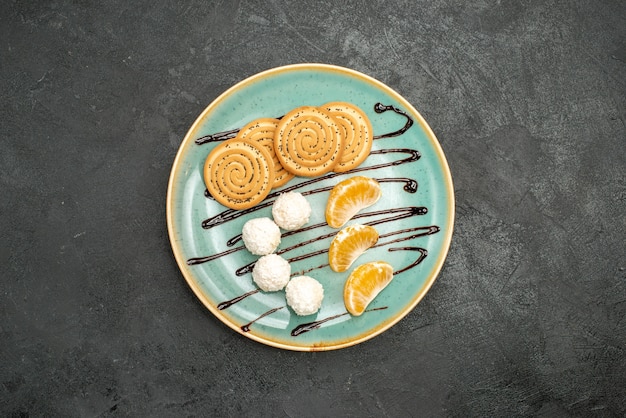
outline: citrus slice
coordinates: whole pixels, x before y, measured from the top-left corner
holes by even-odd
[[[377,231],[374,227],[365,225],[350,225],[340,231],[335,237],[330,245],[328,255],[331,269],[336,272],[345,272],[359,256],[368,249],[372,247],[378,240],[379,235]]]
[[[344,286],[344,301],[346,308],[351,315],[358,316],[365,312],[367,307],[386,286],[390,283],[393,278],[393,268],[389,263],[382,261],[377,261],[364,264],[359,266],[351,273]]]
[[[328,225],[334,228],[340,228],[358,212],[362,209],[372,205],[377,202],[381,195],[381,189],[379,183],[374,179],[362,176],[356,176],[347,179],[334,186],[330,193],[326,208],[325,214]]]

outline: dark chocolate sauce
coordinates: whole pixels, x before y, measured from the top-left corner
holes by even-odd
[[[396,131],[382,135],[374,136],[373,139],[378,139],[398,136],[407,131],[413,125],[413,119],[405,112],[391,105],[384,105],[380,103],[376,103],[373,110],[377,113],[383,113],[390,110],[407,118],[407,121],[403,127]],[[225,131],[207,135],[195,139],[195,143],[198,145],[209,143],[222,141],[236,137],[241,128],[236,128],[234,129]],[[284,116],[281,116],[276,119],[280,119]]]
[[[194,265],[201,264],[207,262],[212,261],[223,256],[228,255],[241,250],[245,248],[245,246],[240,246],[223,252],[209,256],[191,258],[187,260],[187,265]]]
[[[392,247],[386,251],[416,251],[420,253],[419,257],[412,263],[405,267],[393,272],[394,275],[399,274],[411,269],[421,263],[429,255],[425,248],[415,247]],[[218,309],[225,309],[246,298],[249,296],[259,292],[259,288],[230,300],[228,300],[217,305]],[[434,226],[426,227],[410,228],[411,230],[426,229],[426,232],[406,238],[402,238],[382,244],[383,245],[388,245],[392,244],[419,236],[428,235],[436,232],[430,232],[440,228]],[[321,265],[297,272],[290,275],[293,277],[302,275],[311,271],[323,268],[329,265],[327,263]],[[335,318],[332,318],[322,321],[325,322]],[[380,245],[376,245],[371,248],[382,246]],[[390,236],[390,234],[386,234],[386,236]],[[385,308],[377,308],[381,310]]]
[[[329,238],[335,236],[338,232],[337,230],[333,230],[332,232],[318,236],[291,246],[276,251],[276,254],[281,255],[287,252],[297,248],[303,247],[314,242]],[[364,223],[365,225],[369,225],[371,226],[391,221],[404,218],[413,215],[426,213],[421,211],[417,210],[422,208],[414,208],[417,209],[409,215],[400,215],[374,221]]]
[[[342,175],[346,175],[414,162],[420,158],[420,154],[417,150],[402,148],[377,150],[372,151],[370,155],[393,153],[409,153],[408,157],[390,162],[356,168],[345,173],[332,172],[320,177],[308,180],[269,194],[264,202],[252,208],[239,211],[228,209],[202,222],[202,228],[209,229],[273,204],[273,199],[282,193],[291,191]],[[385,210],[359,213],[353,219],[382,215],[392,215],[363,223],[369,226],[399,220],[413,216],[427,214],[426,207],[405,207]],[[380,235],[378,243],[371,248],[384,246],[439,232],[439,227],[434,225],[403,229]],[[390,110],[406,118],[406,124],[399,130],[380,135],[375,135],[372,139],[379,139],[400,136],[412,126],[414,121],[407,113],[391,105],[375,103],[374,112],[381,114]],[[316,321],[299,325],[292,330],[290,334],[294,337],[319,328],[324,323],[350,314],[346,312]],[[195,143],[199,145],[235,138],[240,129],[238,128],[205,136],[196,139]],[[393,273],[395,275],[406,271],[420,264],[428,254],[426,249],[417,247],[393,247],[387,251],[416,251],[421,254],[413,263]],[[244,249],[243,245],[211,256],[192,258],[186,261],[189,266],[208,262]],[[416,193],[418,186],[417,180],[406,178],[382,178],[376,180],[380,183],[395,182],[404,182],[404,190],[409,193]],[[331,237],[338,232],[334,231],[280,250],[276,254],[283,254],[291,250]],[[226,309],[250,296],[261,291],[256,289],[216,305],[219,310]],[[291,263],[329,252],[326,248],[287,259]],[[243,332],[249,332],[251,324],[285,307],[281,306],[269,310],[250,322],[240,327]],[[283,237],[326,226],[326,223],[320,223],[293,231],[282,233]],[[333,187],[323,187],[302,192],[303,196],[328,191]],[[235,271],[238,276],[252,271],[254,262]],[[242,239],[240,234],[226,241],[230,248]],[[393,236],[413,232],[417,233],[383,242],[379,241]],[[328,266],[328,264],[323,264],[292,275],[301,274]],[[387,309],[387,306],[366,310],[365,312]],[[209,192],[204,190],[205,197],[213,199]]]
[[[220,310],[226,309],[244,299],[247,297],[257,293],[261,290],[259,289],[255,289],[244,294],[227,301],[222,302],[216,306]]]
[[[294,328],[291,332],[291,336],[295,337],[304,333],[317,329],[324,323],[338,318],[344,316],[349,315],[349,312],[345,312],[340,314],[335,315],[316,321],[308,323],[301,324]],[[374,311],[387,309],[386,305],[385,307],[381,307],[369,309],[364,312],[370,312]]]
[[[353,219],[357,219],[374,216],[396,213],[400,212],[400,214],[392,217],[377,220],[364,223],[364,224],[372,226],[386,222],[398,220],[417,215],[423,215],[427,213],[427,207],[403,207],[401,208],[394,208],[383,210],[358,213],[351,218]],[[295,230],[282,233],[280,238],[283,238],[300,233],[327,226],[326,222],[320,223],[308,226]],[[243,234],[238,234],[227,241],[227,246],[232,246],[241,240]]]
[[[393,275],[397,275],[414,267],[421,263],[428,254],[427,250],[423,248],[417,247],[394,247],[387,250],[391,252],[396,251],[415,251],[420,252],[420,256],[416,260],[416,261],[406,267],[399,270],[393,272]]]
[[[427,255],[426,249],[417,247],[395,247],[387,249],[389,252],[405,250],[406,251],[417,251],[421,253],[419,257],[416,260],[416,261],[404,268],[394,272],[393,275],[399,274],[412,268],[420,264]],[[318,266],[298,271],[291,274],[291,277],[294,277],[308,273],[314,270],[321,269],[330,265],[326,263]]]
[[[423,226],[399,230],[380,235],[378,240],[400,234],[418,231],[421,231],[416,234],[411,235],[406,237],[403,237],[383,243],[378,243],[370,248],[374,248],[391,244],[395,243],[409,240],[420,237],[434,234],[440,231],[439,227],[435,225],[429,226]]]
[[[398,114],[405,116],[407,120],[404,126],[400,129],[396,131],[390,133],[374,136],[373,139],[379,139],[393,137],[401,135],[405,132],[412,126],[414,122],[412,118],[405,112],[391,105],[384,105],[380,103],[375,103],[374,109],[376,113],[382,113],[391,110]]]
[[[383,178],[379,179],[375,179],[380,183],[397,182],[404,182],[405,184],[403,187],[404,190],[409,193],[416,193],[418,188],[418,184],[416,180],[407,178]]]
[[[309,268],[307,269],[301,270],[297,272],[293,272],[290,277],[295,277],[300,275],[304,275],[307,273],[311,272],[311,271],[323,268],[329,266],[329,265],[330,264],[326,263],[318,266]]]
[[[263,202],[253,207],[242,210],[227,209],[210,218],[207,219],[202,222],[202,228],[209,229],[229,221],[261,209],[271,206],[274,203],[272,199],[277,197],[282,193],[291,191],[341,175],[350,174],[368,170],[374,170],[416,161],[420,158],[420,154],[417,150],[409,149],[384,149],[372,151],[370,155],[393,153],[409,153],[409,157],[385,163],[378,164],[373,166],[359,167],[344,173],[337,173],[333,172],[320,177],[315,178],[302,182],[281,190],[270,193]],[[406,182],[404,190],[410,192],[417,189],[417,183],[411,179],[394,180]],[[333,187],[325,187],[319,189],[302,192],[304,196],[329,190]]]
[[[440,228],[437,226],[433,225],[431,226],[424,226],[404,229],[391,232],[385,234],[379,235],[379,242],[370,248],[375,248],[413,239],[439,232]],[[304,246],[319,240],[328,238],[336,234],[336,231],[331,233],[287,247],[276,252],[276,254],[281,255],[287,252]],[[323,254],[328,252],[330,248],[326,247],[321,249],[287,259],[288,263],[292,263]],[[235,273],[238,277],[251,272],[252,271],[256,262],[252,262],[236,270]],[[402,237],[392,240],[384,242],[380,242],[381,239],[391,237],[391,236],[418,231],[420,232],[406,237]]]
[[[263,318],[264,317],[269,315],[279,310],[284,308],[284,305],[280,307],[274,308],[269,310],[258,317],[252,321],[240,327],[243,332],[247,332],[250,330],[250,326],[255,322]]]
[[[214,142],[222,141],[236,137],[237,134],[240,130],[240,128],[236,128],[231,130],[220,132],[213,134],[203,136],[196,139],[195,142],[198,145]]]
[[[303,333],[311,331],[320,327],[324,323],[349,314],[347,311],[343,313],[339,314],[328,317],[321,320],[316,321],[302,324],[294,328],[291,332],[291,336],[297,336]]]

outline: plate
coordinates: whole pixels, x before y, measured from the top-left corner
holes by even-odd
[[[389,87],[369,76],[347,68],[323,64],[296,64],[271,69],[249,77],[224,92],[205,109],[188,131],[174,160],[167,191],[167,225],[174,256],[186,281],[200,301],[221,321],[237,332],[255,341],[283,349],[302,351],[317,351],[339,349],[361,343],[387,330],[413,310],[433,284],[445,260],[452,236],[454,216],[454,196],[451,175],[441,146],[425,120],[409,102]],[[333,101],[345,101],[355,104],[366,113],[372,124],[375,138],[369,158],[353,171],[341,174],[331,173],[314,179],[297,177],[268,196],[264,202],[251,210],[233,211],[219,204],[207,193],[203,179],[203,165],[210,150],[255,118],[282,116],[295,107],[304,105],[317,106]],[[286,304],[284,291],[264,292],[256,288],[249,269],[258,257],[248,252],[239,238],[244,222],[255,217],[271,217],[271,203],[277,194],[288,189],[303,193],[314,209],[306,231],[283,235],[279,249],[284,258],[291,260],[293,274],[305,274],[317,279],[324,286],[324,299],[320,310],[314,315],[298,316]],[[368,223],[375,226],[381,236],[376,246],[364,253],[346,273],[336,273],[329,269],[326,251],[336,230],[325,224],[324,211],[330,188],[340,181],[355,175],[369,176],[380,181],[383,197],[374,205],[361,211],[349,224]],[[344,283],[353,268],[364,262],[385,260],[394,267],[394,278],[359,317],[348,314],[343,302]]]

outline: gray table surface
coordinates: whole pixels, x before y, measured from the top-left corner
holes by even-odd
[[[345,1],[189,1],[60,1],[46,2],[3,1],[0,8],[0,234],[0,416],[448,416],[452,417],[489,416],[622,416],[626,415],[626,5],[625,1]],[[379,79],[407,98],[429,122],[445,151],[453,174],[457,202],[455,234],[445,266],[430,292],[414,311],[387,332],[354,347],[324,353],[302,353],[276,349],[240,336],[215,318],[192,294],[173,259],[165,222],[166,187],[174,156],[189,126],[207,105],[232,84],[265,69],[298,62],[321,62],[349,67]]]

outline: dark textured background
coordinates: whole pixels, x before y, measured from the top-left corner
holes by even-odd
[[[0,98],[0,415],[5,416],[376,416],[547,416],[622,416],[626,415],[626,5],[622,0],[576,1],[489,0],[477,1],[189,1],[7,1],[0,4]],[[445,267],[431,291],[413,312],[386,333],[358,346],[326,353],[296,353],[267,347],[236,334],[211,315],[192,294],[174,262],[166,231],[165,204],[167,181],[175,153],[187,129],[204,108],[229,86],[259,71],[296,62],[324,62],[353,68],[381,80],[410,100],[432,126],[446,153],[454,178],[457,203],[455,235]]]

